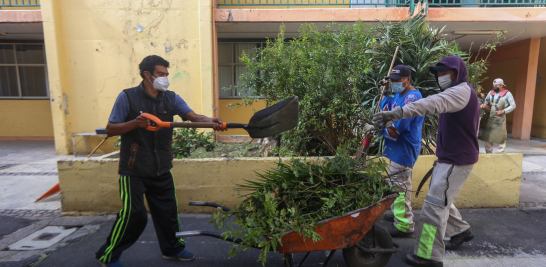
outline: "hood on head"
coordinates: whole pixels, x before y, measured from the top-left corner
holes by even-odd
[[[458,56],[452,55],[451,56],[447,56],[438,62],[437,66],[445,66],[451,69],[457,70],[457,76],[455,80],[454,82],[453,80],[453,85],[457,85],[463,82],[467,82],[468,83],[467,75],[468,75],[467,67],[463,59]],[[438,79],[437,72],[432,67],[428,70],[436,76],[436,80]],[[469,83],[468,85],[472,88],[472,87]]]

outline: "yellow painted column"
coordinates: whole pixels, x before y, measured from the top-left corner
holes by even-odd
[[[540,38],[532,38],[529,43],[529,47],[525,49],[528,53],[523,54],[520,59],[520,66],[518,73],[517,92],[515,96],[516,108],[514,112],[514,116],[512,134],[514,138],[524,140],[530,140],[532,124],[534,99],[535,97],[536,81],[539,55],[540,45]]]
[[[214,98],[213,67],[213,41],[212,39],[213,35],[212,31],[213,27],[212,14],[212,1],[199,1],[199,34],[200,56],[200,61],[201,83],[200,81],[201,94],[202,114],[210,117],[214,116]]]
[[[57,154],[70,154],[72,145],[68,129],[70,123],[70,118],[68,101],[70,94],[63,89],[67,88],[63,84],[63,77],[61,72],[63,61],[63,52],[62,43],[60,40],[60,24],[57,20],[60,18],[58,10],[56,7],[56,0],[41,0],[41,9],[43,22],[44,34],[48,72],[48,77],[51,102],[51,107],[55,144]]]

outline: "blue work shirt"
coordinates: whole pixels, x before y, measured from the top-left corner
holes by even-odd
[[[398,120],[393,126],[398,128],[398,132],[391,129],[385,129],[381,131],[385,138],[385,155],[392,161],[404,166],[413,167],[417,158],[420,153],[422,136],[422,127],[424,119],[424,116],[421,116]],[[398,106],[402,107],[407,104],[422,99],[422,95],[418,89],[407,92],[407,93],[403,95],[396,94],[394,97],[385,97],[381,102],[381,108],[385,111],[390,111]]]
[[[118,96],[114,105],[110,116],[109,121],[113,123],[121,123],[126,122],[125,120],[130,111],[129,102],[126,94],[122,91]],[[175,96],[174,110],[174,114],[178,115],[184,119],[187,114],[193,111],[181,97],[177,93]]]

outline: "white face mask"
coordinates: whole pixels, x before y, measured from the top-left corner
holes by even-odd
[[[154,89],[158,90],[159,91],[166,91],[168,88],[170,84],[168,78],[169,77],[158,77],[156,78],[151,75],[154,79],[153,83],[149,80],[153,85]]]
[[[438,81],[440,88],[442,91],[452,86],[453,82],[451,79],[451,75],[450,74],[446,74],[446,75],[438,77]]]

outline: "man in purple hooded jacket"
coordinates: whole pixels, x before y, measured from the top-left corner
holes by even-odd
[[[407,104],[402,108],[398,107],[390,111],[383,111],[375,114],[372,121],[382,127],[388,127],[398,120],[413,117],[439,113],[436,156],[438,160],[433,172],[429,191],[425,199],[416,231],[417,243],[414,249],[414,254],[408,254],[405,261],[412,266],[443,266],[443,260],[445,249],[456,249],[463,243],[469,241],[474,237],[467,222],[463,221],[459,212],[453,204],[456,197],[466,181],[479,157],[479,149],[477,136],[480,110],[477,96],[473,89],[467,81],[467,68],[463,60],[457,56],[446,56],[436,66],[430,67],[430,72],[434,74],[441,89],[441,93]],[[444,244],[444,237],[451,240]]]

